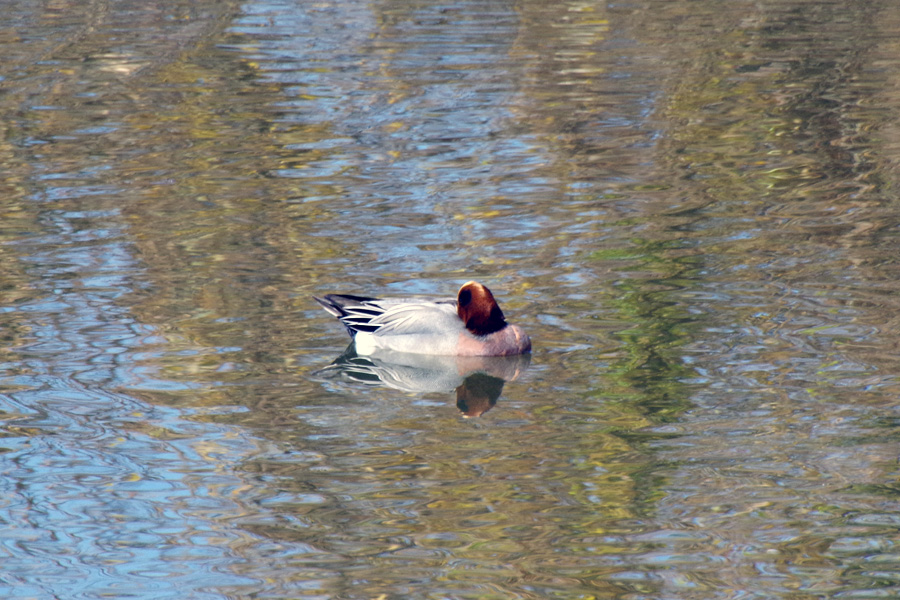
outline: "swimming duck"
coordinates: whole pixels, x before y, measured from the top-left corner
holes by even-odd
[[[329,294],[322,298],[314,297],[329,313],[335,316],[344,324],[354,341],[357,355],[370,355],[382,350],[412,353],[457,356],[503,356],[523,354],[531,351],[531,342],[527,334],[518,326],[507,323],[501,310],[489,289],[480,283],[469,281],[460,288],[456,299],[378,298],[351,295]]]

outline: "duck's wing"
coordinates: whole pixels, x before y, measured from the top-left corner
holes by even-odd
[[[419,333],[455,332],[463,326],[457,315],[456,301],[451,299],[434,301],[423,300],[381,299],[353,295],[329,294],[322,298],[314,297],[329,313],[335,316],[344,324],[351,336],[361,331],[378,335],[403,335]]]
[[[455,301],[437,302],[429,301],[386,304],[382,313],[371,318],[366,324],[370,327],[376,327],[370,332],[379,336],[391,335],[436,334],[448,334],[457,333],[465,327],[458,316]]]

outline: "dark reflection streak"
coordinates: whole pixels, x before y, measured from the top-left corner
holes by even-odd
[[[861,39],[853,34],[843,38],[844,28],[832,28],[825,25],[851,19],[854,27],[872,28],[881,10],[877,3],[853,3],[846,5],[825,3],[812,10],[795,8],[788,12],[779,14],[779,22],[760,30],[760,45],[763,51],[786,56],[789,67],[785,75],[787,81],[803,81],[805,85],[797,90],[784,92],[781,110],[792,122],[800,124],[790,138],[793,152],[805,149],[827,157],[821,164],[822,176],[835,181],[865,179],[874,167],[871,158],[857,150],[868,145],[856,119],[852,116],[854,107],[868,98],[872,89],[856,85],[878,38]]]

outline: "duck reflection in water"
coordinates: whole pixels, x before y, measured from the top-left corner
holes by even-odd
[[[410,393],[449,393],[455,391],[457,407],[464,417],[478,417],[493,408],[502,392],[505,382],[517,379],[530,365],[530,354],[509,356],[477,357],[443,356],[384,351],[364,356],[358,355],[353,343],[333,363],[315,374],[330,379],[338,379],[371,386],[385,386]]]

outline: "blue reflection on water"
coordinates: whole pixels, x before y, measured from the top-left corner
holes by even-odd
[[[155,329],[137,322],[117,300],[131,291],[139,272],[116,210],[90,211],[48,211],[42,220],[42,235],[23,239],[29,298],[5,309],[5,318],[26,329],[29,342],[15,349],[4,369],[0,402],[3,418],[3,476],[0,480],[0,519],[4,524],[0,552],[3,562],[1,592],[5,598],[98,596],[164,598],[219,598],[221,594],[202,590],[248,582],[221,566],[232,559],[229,542],[244,535],[218,523],[216,516],[241,511],[231,495],[244,484],[221,459],[232,460],[254,446],[252,440],[228,427],[185,421],[186,412],[147,404],[120,390],[158,387],[158,383],[134,367],[136,354],[160,345]],[[60,197],[52,188],[46,195]]]

